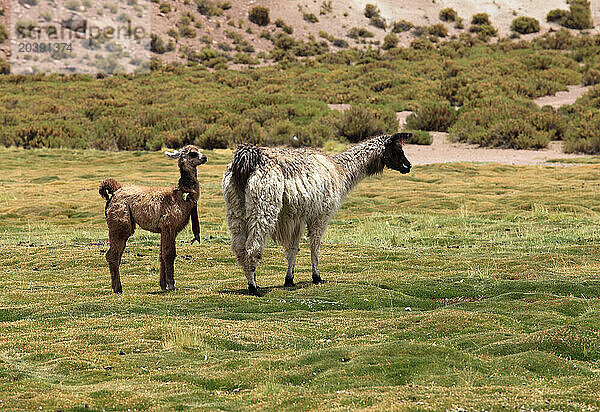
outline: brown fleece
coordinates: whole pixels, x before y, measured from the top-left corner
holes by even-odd
[[[107,201],[105,213],[109,231],[110,248],[106,254],[106,259],[109,265],[112,288],[115,293],[122,293],[119,269],[122,255],[128,238],[134,233],[136,224],[148,231],[161,234],[160,255],[160,285],[162,289],[174,289],[174,261],[176,254],[175,240],[178,233],[186,227],[192,215],[195,240],[199,240],[199,227],[196,208],[199,195],[199,183],[197,179],[196,167],[206,162],[206,157],[200,153],[197,147],[190,145],[168,156],[177,158],[181,176],[177,188],[152,188],[133,185],[121,185],[113,179],[104,180],[99,188],[100,193]],[[187,197],[184,201],[184,193],[188,193]]]

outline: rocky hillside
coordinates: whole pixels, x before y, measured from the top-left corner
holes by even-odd
[[[569,9],[565,0],[445,0],[410,0],[401,2],[396,0],[278,0],[235,1],[219,0],[138,0],[97,2],[89,0],[67,0],[51,2],[47,0],[0,0],[0,22],[9,38],[0,43],[0,56],[13,64],[13,72],[35,72],[41,66],[52,70],[106,72],[147,68],[142,63],[155,56],[163,62],[199,62],[208,66],[265,64],[291,56],[297,57],[312,56],[328,51],[348,48],[389,47],[409,44],[417,38],[428,38],[433,41],[469,33],[484,35],[486,40],[515,34],[511,29],[511,22],[518,16],[533,17],[540,22],[540,32],[558,29],[560,24],[546,22],[546,14],[553,9]],[[40,42],[51,39],[47,27],[65,28],[65,20],[84,18],[89,28],[95,24],[104,27],[109,21],[141,27],[152,33],[152,40],[146,35],[146,43],[124,42],[103,38],[97,43],[78,39],[74,50],[49,55],[15,52],[20,43],[12,33],[40,29]],[[472,28],[472,16],[478,13],[488,13],[490,25]],[[591,7],[595,27],[600,25],[600,0],[593,0]],[[251,18],[251,10],[257,6],[265,8],[262,13],[255,11]],[[78,30],[67,26],[67,32]]]

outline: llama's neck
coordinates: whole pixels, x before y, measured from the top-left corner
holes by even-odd
[[[384,167],[383,157],[385,146],[385,136],[379,136],[371,139],[351,147],[345,151],[334,156],[336,163],[340,166],[341,174],[343,181],[343,188],[346,194],[350,191],[364,178],[371,175],[381,173]]]
[[[190,170],[186,168],[180,168],[180,178],[178,183],[178,187],[182,192],[189,193],[197,200],[199,193],[199,183],[197,178],[197,174],[196,167]]]

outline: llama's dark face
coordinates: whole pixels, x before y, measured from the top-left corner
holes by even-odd
[[[404,133],[398,133],[388,138],[385,143],[384,160],[385,166],[391,169],[396,170],[404,174],[409,173],[411,168],[411,164],[404,154],[403,147],[403,139],[413,136],[412,133],[402,132]]]
[[[178,159],[178,163],[180,168],[189,169],[195,168],[200,165],[206,163],[207,159],[205,155],[203,155],[197,147],[193,145],[187,145],[181,149],[174,152],[170,152],[166,151],[165,154],[170,157],[174,159]]]

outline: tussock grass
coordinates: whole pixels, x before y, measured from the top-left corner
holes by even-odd
[[[600,283],[598,170],[593,164],[570,167],[523,167],[463,164],[416,166],[408,177],[390,171],[364,181],[345,203],[326,233],[321,258],[322,272],[328,284],[310,285],[310,256],[306,239],[301,242],[295,289],[282,289],[286,264],[281,248],[269,243],[257,279],[268,291],[262,299],[245,295],[246,283],[230,252],[219,180],[232,154],[227,150],[208,151],[209,163],[198,169],[202,192],[199,209],[203,244],[189,246],[190,228],[180,235],[176,265],[177,292],[158,293],[158,236],[139,230],[129,242],[122,264],[124,294],[116,297],[110,290],[108,270],[103,255],[108,246],[101,198],[97,193],[98,182],[109,175],[123,181],[156,185],[176,184],[176,166],[160,153],[0,149],[0,264],[5,280],[0,286],[0,400],[10,410],[52,409],[79,410],[87,404],[93,409],[310,409],[512,408],[523,405],[536,409],[575,410],[600,406],[596,393],[600,385],[598,344]]]

